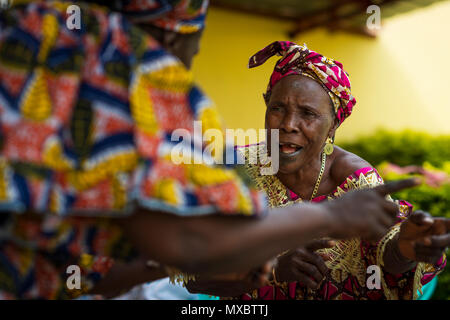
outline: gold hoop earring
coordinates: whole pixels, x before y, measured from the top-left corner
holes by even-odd
[[[324,153],[328,156],[332,154],[334,150],[333,141],[329,136],[326,141],[324,149]]]

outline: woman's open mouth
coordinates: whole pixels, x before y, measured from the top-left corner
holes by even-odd
[[[286,157],[293,157],[297,155],[301,152],[302,148],[301,146],[295,144],[289,143],[280,143],[280,148],[279,146],[280,154],[281,156]]]

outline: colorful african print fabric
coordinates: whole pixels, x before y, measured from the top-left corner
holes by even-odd
[[[258,52],[251,57],[249,61],[249,68],[260,66],[273,56],[278,55],[282,57],[276,64],[264,96],[267,102],[271,92],[275,84],[283,78],[290,75],[302,75],[310,77],[321,85],[329,95],[334,107],[336,116],[340,124],[351,114],[356,101],[351,92],[351,87],[349,78],[343,67],[342,63],[324,56],[307,48],[306,45],[301,46],[289,41],[276,41]]]
[[[219,166],[203,161],[194,164],[174,163],[171,156],[174,148],[191,151],[193,155],[200,154],[211,160],[202,142],[171,140],[175,129],[194,134],[194,121],[201,121],[200,137],[208,129],[222,129],[221,121],[212,103],[193,82],[192,76],[178,59],[168,53],[152,38],[128,22],[121,14],[106,12],[103,8],[80,3],[84,23],[81,30],[69,30],[66,25],[68,2],[39,2],[15,7],[0,14],[0,212],[0,296],[23,298],[58,298],[70,296],[65,290],[66,266],[82,261],[83,285],[87,291],[108,270],[114,259],[131,259],[135,254],[118,228],[112,226],[107,217],[125,217],[138,207],[181,215],[213,214],[217,212],[258,216],[266,211],[265,198],[232,166]],[[15,214],[25,212],[39,213],[38,218]],[[90,216],[73,224],[74,215]]]
[[[326,254],[332,259],[326,262],[329,272],[317,290],[308,289],[303,283],[298,282],[284,283],[280,286],[274,284],[260,288],[238,298],[245,300],[253,299],[284,300],[290,299],[303,300],[368,300],[391,299],[410,299],[417,298],[417,290],[434,278],[446,266],[446,258],[444,254],[436,265],[420,263],[412,270],[401,274],[391,274],[383,271],[383,254],[386,243],[399,232],[400,224],[412,211],[412,207],[407,201],[396,201],[399,205],[398,221],[378,244],[359,239],[339,240],[333,248],[319,250],[318,252]],[[270,164],[262,165],[259,161],[265,153],[265,145],[261,143],[237,148],[244,156],[246,163],[246,169],[259,188],[267,193],[270,207],[282,207],[303,201],[297,195],[285,187],[275,175],[261,175],[261,168]],[[383,179],[379,175],[375,168],[367,167],[358,170],[351,175],[329,195],[316,197],[312,202],[318,202],[335,199],[352,190],[374,187],[383,183]],[[367,289],[366,284],[368,276],[366,268],[371,265],[376,265],[380,267],[381,273],[381,289]]]
[[[150,21],[154,25],[164,29],[174,31],[180,33],[193,33],[203,29],[205,25],[205,21],[209,0],[128,0],[126,1],[120,1],[121,7],[118,9],[125,14],[132,22],[148,23]]]

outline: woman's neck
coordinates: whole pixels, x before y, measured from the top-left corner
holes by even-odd
[[[278,172],[276,176],[280,181],[285,186],[292,191],[301,198],[307,200],[311,198],[314,188],[318,179],[319,174],[322,164],[322,160],[321,155],[316,159],[308,163],[307,165],[303,166],[293,173],[286,173]],[[326,163],[319,190],[316,196],[323,194],[320,192],[329,188],[324,187],[326,183],[329,179],[330,169],[332,160],[332,156],[327,156]]]

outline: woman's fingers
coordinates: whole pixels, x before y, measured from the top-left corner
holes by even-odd
[[[304,248],[299,248],[288,253],[284,259],[288,259],[287,261],[283,260],[278,260],[277,273],[277,279],[284,278],[283,281],[297,281],[301,282],[312,289],[317,289],[321,281],[325,278],[328,271],[323,258],[317,253],[310,249],[323,248],[328,248],[335,245],[334,241],[326,240],[325,239],[312,241],[308,246],[309,249]]]
[[[294,267],[296,270],[306,274],[307,275],[313,277],[313,279],[317,282],[319,282],[323,280],[324,276],[319,270],[319,268],[315,265],[295,257],[294,259],[293,257]]]
[[[261,287],[265,285],[269,282],[270,275],[273,268],[275,264],[275,260],[270,260],[264,264],[260,267],[255,269],[248,274],[247,278],[249,282],[253,284],[257,287]]]
[[[413,178],[409,179],[401,180],[391,182],[378,186],[374,188],[380,195],[385,196],[394,193],[403,189],[409,188],[417,186],[421,184],[421,180],[417,178]]]
[[[276,265],[276,259],[273,259],[269,261],[263,265],[262,270],[263,273],[270,273],[272,270]]]
[[[403,240],[414,241],[428,245],[431,245],[430,235],[431,236],[435,234],[443,234],[446,228],[437,218],[433,218],[427,213],[423,211],[415,211],[410,215],[406,221],[404,221],[401,227],[401,237]]]
[[[327,274],[328,270],[323,258],[318,254],[314,252],[307,252],[304,257],[303,260],[315,266],[320,272],[323,278]]]
[[[303,272],[299,270],[293,270],[294,273],[296,278],[296,281],[303,283],[303,284],[312,289],[318,289],[320,281],[315,280],[315,279],[306,273]]]
[[[250,282],[253,285],[258,288],[262,287],[268,284],[269,280],[269,278],[268,274],[262,273],[256,272],[258,273],[255,273]]]
[[[377,241],[383,237],[386,233],[387,231],[387,227],[382,225],[377,219],[374,219],[372,225],[371,230],[372,231],[368,232],[366,239],[370,240]]]
[[[431,238],[430,236],[426,236],[421,239],[417,240],[416,244],[422,244],[426,246],[431,246],[432,244]]]
[[[372,225],[369,231],[364,237],[370,239],[377,240],[386,234],[387,231],[394,223],[398,213],[398,205],[394,203],[383,198],[373,199],[372,208],[373,206],[371,217],[366,217],[366,221]]]
[[[377,215],[378,219],[383,226],[388,227],[392,226],[393,222],[393,218],[397,216],[399,209],[398,205],[391,201],[388,201],[384,199],[380,200],[382,201],[381,205],[385,212],[389,213],[389,215],[383,214]]]
[[[445,248],[437,247],[429,247],[422,245],[418,244],[417,246],[416,244],[415,250],[416,260],[422,262],[431,263],[433,264],[437,262],[441,257],[444,252]]]
[[[425,244],[417,243],[415,246],[415,252],[417,260],[434,264],[438,262],[442,255],[445,251],[450,245],[450,234],[445,234],[443,235],[437,235],[429,237],[431,244]]]
[[[442,235],[438,235],[432,236],[430,237],[431,241],[431,246],[429,247],[437,247],[445,249],[445,248],[450,246],[450,234],[449,233]]]
[[[330,261],[332,258],[330,254],[324,253],[316,253],[325,261]]]
[[[328,270],[323,258],[317,253],[311,250],[310,248],[330,248],[334,246],[336,242],[329,240],[314,240],[308,247],[308,249],[302,249],[296,251],[294,256],[296,260],[304,261],[314,266],[319,270],[323,278],[327,274]]]
[[[314,240],[309,243],[306,245],[306,249],[310,251],[315,251],[321,249],[327,248],[331,248],[335,246],[336,244],[336,242],[332,240],[324,239],[320,239],[318,240]]]
[[[314,280],[306,274],[305,274],[300,271],[294,271],[295,275],[296,275],[297,281],[302,283],[308,287],[315,290],[319,288],[319,283]]]
[[[418,226],[428,227],[432,225],[434,221],[433,220],[433,219],[429,213],[419,210],[416,211],[411,214],[411,216],[407,219],[411,222],[417,225]]]
[[[429,246],[441,246],[443,247],[448,246],[448,235],[447,224],[450,219],[444,218],[433,218],[427,213],[420,211],[415,211],[402,225],[401,235],[404,240],[414,241],[418,244],[421,244]],[[441,245],[433,244],[433,240],[443,244]]]
[[[447,233],[450,232],[450,219],[441,217],[435,217],[437,218],[433,218],[434,222],[432,227],[431,228],[431,234],[436,235],[442,235]]]

